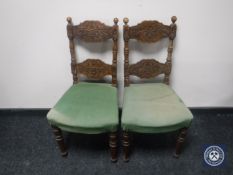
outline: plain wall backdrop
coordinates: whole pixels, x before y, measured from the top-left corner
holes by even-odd
[[[72,85],[72,77],[70,69],[70,56],[66,31],[66,16],[72,16],[74,24],[78,24],[84,20],[100,20],[109,25],[113,25],[113,17],[119,17],[119,39],[118,72],[119,94],[119,104],[121,107],[123,95],[123,39],[122,35],[123,17],[129,17],[129,25],[134,25],[144,20],[158,20],[166,24],[171,24],[170,17],[176,15],[178,19],[176,23],[178,27],[173,56],[173,65],[171,86],[175,89],[178,94],[189,107],[233,107],[233,22],[232,18],[233,14],[233,0],[227,0],[152,0],[98,0],[100,1],[88,0],[83,1],[77,0],[22,0],[18,1],[12,0],[2,0],[0,8],[0,19],[1,23],[0,34],[0,108],[51,108],[61,96]],[[129,47],[133,49],[129,56],[132,63],[142,58],[166,58],[166,49],[160,49],[161,45],[147,45],[133,43]],[[89,47],[95,57],[100,58],[107,62],[111,62],[111,47],[105,47],[106,43],[98,46],[82,44],[78,51],[79,60],[90,57]]]

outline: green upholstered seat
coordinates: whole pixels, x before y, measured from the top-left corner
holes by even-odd
[[[162,83],[154,83],[152,84],[132,84],[128,87],[125,88],[124,97],[123,109],[122,116],[122,126],[123,130],[127,131],[131,131],[143,133],[157,133],[173,131],[179,129],[190,126],[193,117],[192,114],[182,101],[170,87]]]
[[[113,132],[117,130],[118,122],[117,89],[110,84],[96,83],[83,83],[81,82],[70,87],[61,98],[57,103],[49,112],[47,116],[49,123],[58,127],[63,130],[76,133],[95,134],[105,132]]]

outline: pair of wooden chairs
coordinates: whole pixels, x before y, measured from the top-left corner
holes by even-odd
[[[70,132],[89,134],[109,133],[109,144],[111,155],[111,161],[117,161],[117,130],[119,125],[119,121],[117,99],[117,64],[118,42],[118,19],[115,17],[113,26],[108,26],[98,21],[85,21],[78,25],[73,25],[72,19],[68,16],[67,34],[68,34],[71,57],[71,68],[73,76],[73,84],[65,93],[53,108],[47,113],[47,118],[52,127],[61,152],[62,156],[67,156],[67,151],[62,134],[62,130]],[[124,84],[124,99],[121,119],[123,134],[124,161],[129,161],[129,132],[146,133],[162,133],[180,130],[176,145],[175,157],[179,156],[182,144],[185,138],[187,129],[190,125],[193,117],[191,113],[174,91],[169,86],[169,78],[171,71],[172,61],[173,41],[176,35],[176,17],[171,17],[172,25],[165,25],[157,21],[144,21],[135,26],[129,26],[127,17],[124,20]],[[129,41],[132,39],[143,42],[154,43],[164,38],[169,38],[167,59],[165,63],[161,63],[153,59],[144,59],[134,64],[129,64]],[[112,39],[113,43],[112,52],[113,54],[112,65],[105,63],[98,59],[88,59],[81,63],[77,63],[75,51],[75,42],[76,38],[88,42],[101,42]],[[145,79],[152,78],[164,73],[164,83],[130,84],[130,76],[133,75]],[[112,76],[112,84],[92,82],[79,82],[79,75],[84,75],[88,78],[94,80],[99,80],[108,75]]]

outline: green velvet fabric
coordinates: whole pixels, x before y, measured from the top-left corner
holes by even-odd
[[[126,131],[130,131],[142,133],[158,133],[174,131],[180,129],[184,127],[189,127],[191,123],[193,116],[192,114],[182,101],[170,87],[162,83],[150,83],[146,84],[132,84],[128,87],[125,88],[124,94],[124,98],[122,116],[122,129]]]
[[[113,132],[117,130],[118,122],[119,124],[118,117],[117,92],[116,88],[111,86],[111,84],[97,83],[87,83],[81,82],[77,84],[70,87],[61,98],[57,103],[49,112],[47,115],[47,118],[50,124],[58,127],[63,130],[77,133],[94,134],[106,132]]]

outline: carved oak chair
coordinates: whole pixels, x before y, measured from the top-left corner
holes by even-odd
[[[180,131],[178,137],[174,156],[178,157],[180,153],[182,144],[186,135],[187,128],[190,126],[193,116],[189,110],[175,92],[169,85],[169,77],[171,72],[172,62],[173,41],[176,35],[176,21],[177,19],[174,15],[171,19],[172,23],[171,25],[165,25],[157,21],[144,21],[135,26],[128,26],[128,18],[124,18],[124,72],[124,98],[122,116],[123,143],[124,153],[124,160],[129,161],[129,132],[146,133],[164,133],[178,130]],[[130,39],[134,39],[140,42],[150,43],[154,43],[164,38],[169,38],[167,59],[165,63],[161,63],[153,59],[144,59],[134,64],[129,64],[129,43]],[[163,83],[130,84],[130,76],[133,75],[145,79],[156,77],[161,74],[164,74],[164,79]]]
[[[71,68],[73,76],[73,84],[65,93],[47,115],[47,119],[51,125],[62,156],[67,156],[68,153],[64,141],[62,134],[62,130],[68,132],[88,134],[110,133],[109,138],[109,143],[112,161],[117,161],[117,135],[116,133],[119,121],[118,120],[117,89],[116,90],[117,82],[117,63],[118,41],[118,19],[115,17],[113,26],[108,26],[98,21],[85,21],[77,25],[73,25],[72,20],[69,16],[67,19],[67,31],[71,56]],[[81,63],[77,63],[75,48],[75,43],[80,40],[87,42],[103,42],[109,40],[110,38],[113,42],[112,50],[113,54],[112,65],[104,63],[104,62],[98,59],[87,59]],[[80,75],[85,75],[88,79],[95,80],[99,80],[108,75],[112,76],[112,84],[92,82],[79,82]]]

